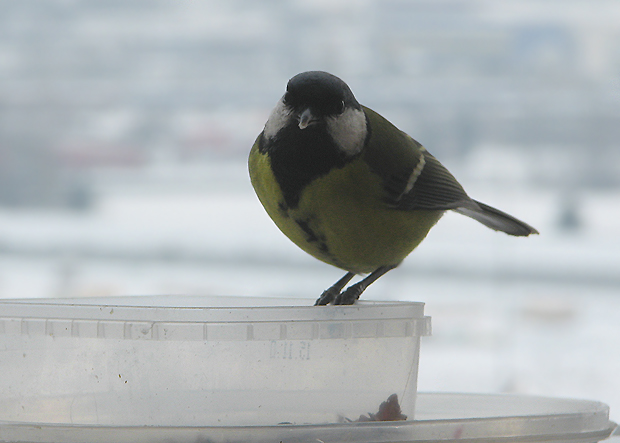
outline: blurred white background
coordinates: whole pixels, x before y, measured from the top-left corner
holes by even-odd
[[[0,3],[0,297],[78,297],[137,294],[232,294],[316,297],[342,273],[305,255],[278,232],[258,203],[247,177],[246,160],[250,147],[290,77],[306,69],[328,70],[347,81],[360,101],[385,116],[422,143],[453,172],[472,196],[515,215],[540,229],[539,237],[519,239],[495,233],[461,216],[448,213],[408,261],[367,290],[365,298],[425,301],[435,332],[422,343],[420,390],[521,393],[596,399],[612,405],[612,419],[620,420],[620,4],[615,0],[419,0],[210,1],[140,0],[34,0]]]

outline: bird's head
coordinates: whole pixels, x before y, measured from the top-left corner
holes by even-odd
[[[294,125],[301,131],[300,136],[306,131],[327,131],[338,147],[348,154],[356,154],[362,149],[367,133],[367,124],[364,112],[346,83],[339,78],[326,72],[318,71],[311,71],[298,74],[288,81],[286,92],[273,110],[265,127],[265,136],[271,138],[284,128]]]

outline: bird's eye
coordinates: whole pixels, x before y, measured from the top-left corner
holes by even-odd
[[[338,112],[338,114],[342,114],[344,112],[345,108],[345,102],[343,101],[341,101],[339,105]]]

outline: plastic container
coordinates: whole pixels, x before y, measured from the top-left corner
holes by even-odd
[[[482,443],[543,443],[552,442],[591,443],[603,440],[611,434],[616,425],[608,420],[609,407],[599,402],[524,396],[462,394],[430,394],[420,393],[415,411],[422,420],[390,422],[359,422],[318,425],[232,426],[119,426],[109,425],[8,422],[0,421],[0,441],[39,443],[237,443],[294,443],[311,442],[334,443],[338,442],[375,443],[430,443],[463,441]]]
[[[276,426],[346,422],[377,411],[382,402],[396,393],[403,414],[413,419],[416,397],[420,337],[430,333],[430,318],[423,316],[423,303],[390,302],[361,302],[351,306],[314,307],[311,300],[232,297],[161,297],[120,297],[100,299],[44,299],[0,300],[0,440],[15,423],[34,423],[54,429],[69,427],[112,430],[121,427],[141,427]],[[29,441],[40,441],[31,436]]]

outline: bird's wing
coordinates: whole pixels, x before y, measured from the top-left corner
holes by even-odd
[[[419,143],[372,110],[364,108],[371,127],[371,132],[363,154],[372,171],[382,178],[386,203],[395,209],[408,210],[445,210],[466,207],[477,208],[476,203],[471,200],[462,187],[449,171]]]
[[[516,218],[499,210],[470,198],[452,174],[418,142],[395,127],[388,121],[370,109],[364,108],[371,127],[370,136],[365,146],[363,155],[365,160],[373,172],[381,177],[385,203],[394,209],[407,210],[453,210],[474,219],[492,229],[516,236],[526,236],[539,233],[536,229]]]
[[[411,189],[400,198],[398,208],[410,210],[417,209],[445,210],[466,207],[475,207],[476,205],[470,198],[452,174],[431,154],[424,150],[421,154],[424,164]]]

